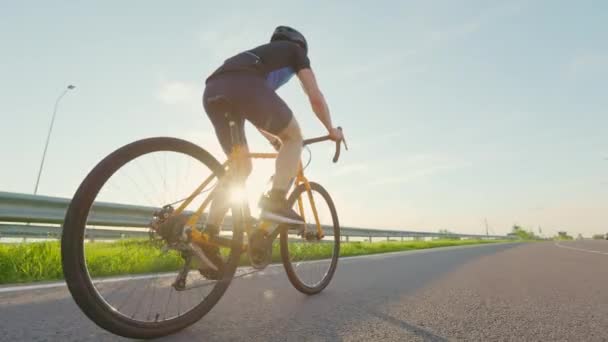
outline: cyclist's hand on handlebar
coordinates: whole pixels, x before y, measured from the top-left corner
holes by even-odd
[[[343,134],[341,129],[334,127],[329,131],[329,138],[334,141],[341,141],[343,138]]]

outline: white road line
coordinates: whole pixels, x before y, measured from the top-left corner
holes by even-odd
[[[150,274],[140,275],[124,276],[101,279],[93,281],[95,284],[110,283],[123,281],[138,280],[157,278],[175,277],[178,272],[167,272],[169,273]],[[0,287],[0,293],[31,291],[43,289],[66,287],[67,285],[65,281],[41,284]],[[240,267],[235,273],[235,277],[244,272],[252,270],[252,268],[248,266]],[[268,266],[265,271],[258,272],[262,275],[267,274],[268,270],[278,266],[282,266],[282,264],[274,264]]]
[[[35,290],[53,288],[66,286],[66,284],[63,280],[62,282],[50,283],[45,284],[27,285],[23,285],[6,287],[0,288],[0,293],[13,292],[17,292]]]
[[[608,252],[598,251],[594,250],[590,250],[579,248],[561,245],[560,243],[556,241],[555,244],[555,246],[562,248],[575,250],[585,252],[597,254],[608,255]]]
[[[116,282],[148,279],[157,278],[175,277],[178,272],[166,272],[168,273],[151,274],[123,276],[100,279],[94,281],[95,285],[99,284]],[[29,291],[61,287],[66,287],[67,285],[65,281],[61,281],[59,282],[29,285],[21,285],[4,287],[0,287],[0,293]],[[242,273],[250,271],[251,267],[246,266],[244,267],[239,267],[235,273],[235,277]],[[283,266],[280,264],[276,265],[270,265],[267,269],[273,266]]]
[[[17,292],[33,290],[46,289],[59,287],[63,287],[68,286],[64,280],[59,282],[30,285],[20,285],[16,286],[4,287],[0,288],[0,293],[13,292]],[[150,275],[130,276],[125,276],[96,280],[95,284],[107,283],[130,280],[137,280],[153,278],[158,277],[163,277],[174,276],[178,273],[166,273]]]
[[[350,262],[359,259],[380,259],[392,257],[403,254],[412,254],[427,253],[460,249],[493,245],[501,245],[506,243],[492,243],[488,244],[481,244],[457,246],[440,247],[416,250],[402,251],[344,257],[340,257],[339,263],[344,262]],[[66,281],[60,281],[58,282],[28,285],[23,285],[0,287],[0,293],[32,291],[52,288],[67,287]],[[122,281],[148,279],[158,277],[165,277],[174,276],[178,273],[174,272],[173,273],[151,274],[135,276],[125,276],[102,279],[94,281],[96,284],[101,283],[106,283]],[[268,271],[277,267],[283,267],[281,263],[269,265],[265,270],[258,272],[259,275],[268,274]],[[305,263],[321,262],[323,260],[312,260]],[[251,269],[246,266],[244,267],[239,267],[239,269],[244,268]],[[238,276],[239,270],[236,271]]]

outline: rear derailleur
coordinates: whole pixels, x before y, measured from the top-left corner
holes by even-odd
[[[172,285],[177,291],[182,291],[186,290],[187,276],[192,267],[193,262],[197,261],[200,266],[198,269],[201,275],[210,280],[219,280],[222,276],[222,270],[214,263],[209,258],[202,249],[198,245],[193,243],[191,238],[192,228],[185,226],[189,218],[187,215],[173,215],[174,210],[172,206],[165,206],[153,213],[153,218],[150,224],[151,235],[154,239],[164,242],[161,252],[165,253],[172,249],[178,251],[184,261],[183,266],[177,275],[175,280]]]

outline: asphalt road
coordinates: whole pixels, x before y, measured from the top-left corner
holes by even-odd
[[[332,284],[321,294],[308,298],[291,287],[281,267],[270,267],[265,272],[235,280],[226,294],[215,308],[194,326],[160,341],[444,341],[448,340],[577,341],[608,341],[608,241],[573,241],[556,244],[552,242],[450,248],[342,259]],[[65,286],[46,289],[4,292],[0,289],[0,341],[115,341],[121,339],[106,332],[87,320],[74,303]]]

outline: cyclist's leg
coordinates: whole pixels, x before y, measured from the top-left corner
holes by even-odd
[[[251,161],[248,157],[238,161],[238,174],[231,174],[230,177],[224,177],[218,184],[215,191],[215,197],[211,204],[209,214],[206,223],[206,229],[209,233],[216,234],[218,233],[224,218],[230,206],[230,190],[228,180],[231,179],[240,183],[245,181],[251,172],[252,168]],[[228,122],[223,115],[225,114],[208,105],[207,99],[217,95],[223,95],[226,91],[227,86],[222,82],[216,84],[212,83],[205,88],[205,92],[203,96],[203,104],[208,116],[214,127],[216,135],[224,152],[229,155],[232,149],[232,143],[230,135],[230,128]],[[245,153],[249,152],[245,135],[244,124],[244,118],[236,116],[237,126],[243,141],[242,147]]]
[[[213,81],[205,88],[205,96],[210,97],[218,95],[227,96],[237,113],[242,113],[243,117],[248,120],[258,128],[283,139],[285,143],[280,152],[276,164],[275,176],[279,178],[274,182],[267,201],[262,201],[262,217],[266,212],[272,214],[265,218],[273,219],[277,217],[281,222],[292,223],[303,223],[302,219],[294,212],[286,208],[286,193],[289,187],[289,181],[296,174],[298,163],[300,159],[302,139],[300,131],[291,111],[285,102],[276,94],[274,90],[268,87],[264,79],[258,76],[246,75],[231,75]],[[216,133],[225,152],[229,153],[230,147],[229,141],[230,136],[227,124],[221,115],[214,112],[205,102],[205,108],[216,129]],[[212,223],[221,222],[221,217],[219,209],[215,209],[212,217],[216,222],[208,221]],[[244,170],[250,170],[250,160]],[[226,204],[227,194],[222,202]]]
[[[275,174],[272,190],[261,200],[262,213],[261,217],[268,219],[286,223],[298,224],[304,221],[293,211],[286,207],[286,194],[289,189],[292,178],[296,175],[302,149],[302,136],[299,126],[287,104],[271,89],[263,84],[249,88],[247,92],[248,96],[241,98],[237,105],[247,119],[259,129],[279,137],[283,141],[275,166]]]
[[[239,170],[237,174],[231,173],[229,177],[225,177],[219,181],[216,190],[216,194],[210,206],[210,209],[206,224],[208,230],[219,230],[223,221],[225,215],[230,207],[230,190],[231,192],[229,181],[238,184],[244,183],[252,171],[252,164],[250,158],[244,158],[236,161],[238,164],[235,170]],[[250,153],[247,144],[241,146],[244,153]],[[241,122],[240,128],[242,136],[244,137],[244,126]]]
[[[247,178],[251,171],[251,161],[247,158],[239,162],[239,166],[234,169],[239,170],[239,174],[232,174],[227,177],[222,177],[214,190],[214,197],[209,210],[209,214],[205,223],[204,231],[211,236],[218,236],[225,216],[230,207],[230,186],[229,182],[232,180],[243,181]],[[217,81],[208,83],[203,94],[203,104],[205,111],[213,125],[218,139],[222,148],[227,155],[231,154],[232,146],[230,128],[229,124],[224,116],[226,108],[216,108],[208,101],[218,95],[224,96],[230,85],[223,81]],[[223,260],[221,256],[219,248],[208,245],[202,247],[205,254],[215,265],[220,271],[223,265]],[[242,138],[243,144],[243,148],[248,152],[244,128],[244,119],[241,117],[235,117],[238,129]],[[204,266],[199,269],[202,275],[210,279],[217,279],[222,275],[218,271],[212,270]]]
[[[289,189],[292,179],[296,176],[297,170],[301,156],[303,139],[300,128],[294,116],[292,118],[288,125],[278,135],[282,142],[282,145],[276,160],[276,172],[273,181],[272,191],[276,192],[280,195],[284,197]]]
[[[271,191],[263,197],[260,203],[262,210],[260,217],[266,219],[283,223],[294,224],[303,224],[303,218],[287,206],[286,195],[292,183],[293,179],[296,175],[301,156],[302,146],[302,135],[297,121],[292,117],[287,126],[277,134],[282,141],[282,145],[277,157],[275,167],[275,174]]]

